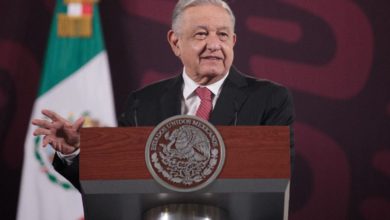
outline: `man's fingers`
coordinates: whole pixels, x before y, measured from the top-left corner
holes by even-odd
[[[62,152],[62,149],[60,144],[59,141],[55,141],[53,142],[54,148],[57,152],[58,151]]]
[[[46,136],[45,135],[42,142],[42,146],[45,147],[49,144],[50,144],[51,140],[50,137]]]
[[[31,123],[34,125],[44,128],[49,129],[53,126],[51,126],[52,123],[46,120],[38,119],[33,119]]]
[[[84,118],[80,117],[77,121],[73,123],[63,118],[55,112],[46,109],[42,110],[42,114],[48,117],[48,119],[33,119],[31,124],[38,126],[33,132],[33,136],[44,135],[42,143],[43,146],[47,146],[49,144],[57,151],[64,153],[72,152],[79,147],[80,135],[79,130],[82,126],[84,122]]]
[[[32,122],[32,124],[44,129],[50,130],[53,134],[57,132],[57,131],[61,129],[65,126],[64,122],[60,121],[51,122],[46,120],[40,119],[33,119]],[[35,136],[39,135],[41,134],[36,134],[34,133]]]
[[[51,133],[51,131],[49,129],[43,128],[40,127],[40,128],[35,129],[33,133],[34,136],[46,135],[50,135]]]
[[[60,151],[61,153],[61,149],[59,147],[58,141],[54,140],[52,140],[50,144],[51,144],[51,145],[56,151]]]
[[[80,118],[76,120],[76,121],[73,125],[74,129],[78,132],[82,126],[85,120],[83,117],[80,117]]]
[[[58,114],[53,111],[47,109],[43,109],[45,110],[42,110],[42,114],[48,117],[49,118],[53,121],[68,121],[62,117]]]
[[[63,139],[57,139],[50,136],[45,136],[42,143],[43,147],[45,147],[49,144],[50,144],[52,148],[56,151],[60,152],[63,154],[69,154],[77,150],[77,148],[66,144],[66,143],[63,142]]]
[[[62,151],[64,151],[63,147],[62,140],[53,138],[49,138],[49,142],[52,147],[57,151],[62,152],[60,153],[65,153]]]

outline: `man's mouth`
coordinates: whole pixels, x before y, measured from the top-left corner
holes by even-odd
[[[222,60],[224,59],[222,57],[214,56],[204,56],[202,57],[201,58],[201,59],[212,60],[217,60],[215,61]]]

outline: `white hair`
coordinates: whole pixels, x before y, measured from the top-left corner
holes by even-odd
[[[213,5],[221,7],[225,9],[228,13],[230,15],[233,26],[233,30],[234,30],[235,24],[235,17],[231,9],[227,3],[225,1],[221,0],[179,0],[176,5],[173,11],[172,18],[172,29],[175,33],[179,33],[179,22],[183,13],[187,8],[202,5]]]

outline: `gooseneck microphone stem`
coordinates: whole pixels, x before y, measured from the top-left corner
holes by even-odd
[[[134,111],[133,117],[134,121],[134,123],[135,127],[138,127],[138,114],[139,100],[137,99],[135,100],[134,101],[132,108]]]
[[[237,126],[238,118],[239,105],[235,99],[234,104],[234,112],[235,110],[234,116],[235,114],[234,122],[234,126]]]
[[[138,127],[138,123],[137,114],[137,109],[134,109],[134,119],[135,127]]]

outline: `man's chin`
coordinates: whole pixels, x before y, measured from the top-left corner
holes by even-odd
[[[226,72],[220,70],[220,71],[213,70],[210,70],[206,71],[200,73],[202,79],[203,85],[207,84],[211,84],[215,82],[216,82],[221,79],[225,76]]]
[[[201,69],[201,75],[212,77],[217,77],[222,75],[222,76],[226,74],[228,72],[226,71],[222,68],[215,67],[213,68],[207,68]]]

